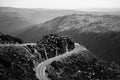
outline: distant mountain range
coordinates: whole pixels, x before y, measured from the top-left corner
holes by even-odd
[[[112,14],[119,15],[120,10],[117,9],[117,12],[115,9],[113,12],[110,10],[109,9],[106,13],[105,10],[101,11],[103,9],[100,9],[100,12],[94,12],[98,10],[96,10],[93,12],[88,12],[76,10],[58,10],[44,9],[40,8],[42,9],[37,8],[39,9],[32,9],[24,8],[20,8],[4,7],[0,7],[0,32],[2,32],[6,34],[9,34],[16,35],[20,34],[27,29],[31,28],[34,25],[38,24],[43,23],[56,17],[61,16],[73,14],[87,14],[89,13],[102,15],[103,14]]]
[[[0,7],[0,32],[2,32],[4,34],[9,34],[20,38],[26,42],[35,42],[39,40],[42,36],[51,33],[59,33],[65,35],[67,35],[73,38],[75,42],[76,42],[80,43],[86,47],[95,54],[109,61],[118,61],[120,56],[120,49],[119,51],[120,45],[120,14],[119,16],[120,11],[112,11],[114,12],[109,11],[101,12],[103,11],[97,12],[87,12],[71,10],[58,10],[38,9],[28,9],[14,8],[4,7]]]
[[[69,15],[61,17],[58,17],[41,24],[35,25],[32,27],[28,29],[21,34],[17,35],[24,40],[28,41],[29,42],[35,42],[41,38],[44,35],[51,33],[59,33],[65,35],[71,36],[75,41],[76,42],[80,43],[86,47],[95,54],[100,57],[109,61],[115,61],[119,60],[120,54],[120,35],[120,16],[112,15],[101,15],[83,14],[72,14],[74,15]]]
[[[2,32],[6,34],[10,34],[15,35],[22,33],[22,31],[23,31],[29,28],[33,25],[42,23],[46,21],[54,18],[60,16],[71,14],[76,13],[80,13],[80,11],[64,10],[56,10],[40,9],[30,9],[16,8],[4,7],[0,7],[0,32]]]
[[[38,80],[37,77],[47,79],[43,77],[48,77],[53,80],[74,80],[72,79],[81,80],[99,80],[97,79],[104,80],[116,80],[120,79],[120,23],[120,15],[118,15],[119,11],[117,12],[106,11],[104,12],[86,12],[70,10],[59,10],[37,9],[24,9],[16,8],[0,7],[0,80]],[[57,34],[66,35],[68,36],[61,36]],[[50,34],[52,33],[58,33],[56,34]],[[99,57],[103,59],[99,59]],[[75,41],[75,46],[74,44]]]
[[[41,35],[43,35],[51,33],[64,33],[73,32],[78,34],[85,33],[99,33],[97,34],[101,33],[114,32],[119,32],[120,30],[120,16],[112,15],[100,15],[84,14],[72,14],[74,15],[69,15],[61,17],[57,17],[44,23],[39,24],[35,25],[32,27],[23,32],[22,34],[18,35],[19,36],[25,40],[30,41],[37,41],[40,37],[41,39]],[[32,36],[29,36],[30,35]]]

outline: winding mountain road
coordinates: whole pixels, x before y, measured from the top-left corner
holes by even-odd
[[[67,52],[64,54],[51,58],[39,64],[36,69],[36,75],[39,80],[48,80],[45,75],[46,65],[50,64],[51,63],[55,60],[68,56],[69,56],[74,53],[77,53],[81,51],[87,50],[85,47],[81,46],[77,43],[75,43],[75,49],[69,52]]]
[[[48,80],[46,76],[45,75],[46,66],[53,62],[55,60],[59,60],[57,59],[63,58],[67,56],[69,56],[74,53],[74,54],[80,52],[81,51],[88,50],[86,48],[82,46],[77,43],[75,43],[75,47],[72,51],[64,53],[64,54],[54,57],[44,61],[39,64],[38,63],[38,67],[37,65],[34,70],[36,71],[36,77],[40,80]],[[25,46],[29,45],[34,46],[37,44],[35,43],[27,43],[23,44],[0,44],[0,46]],[[28,49],[25,48],[25,50],[29,53],[30,53]]]

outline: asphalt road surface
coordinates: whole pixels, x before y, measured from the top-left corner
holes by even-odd
[[[69,52],[67,52],[64,54],[51,58],[45,61],[44,61],[37,66],[36,71],[36,75],[39,80],[48,80],[46,76],[45,75],[46,65],[50,64],[51,63],[55,60],[68,56],[69,56],[74,53],[74,54],[79,52],[82,51],[87,50],[85,47],[81,46],[77,43],[75,43],[75,49]]]

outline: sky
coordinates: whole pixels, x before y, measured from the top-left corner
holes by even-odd
[[[120,8],[120,0],[0,0],[0,6],[9,7],[25,8],[41,8],[56,9],[74,9],[89,8],[109,8],[113,9],[116,8]]]

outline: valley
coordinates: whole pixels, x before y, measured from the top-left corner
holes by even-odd
[[[17,35],[20,38],[27,42],[37,42],[35,41],[39,39],[44,35],[46,35],[52,33],[56,33],[69,36],[74,39],[75,42],[79,43],[84,46],[91,51],[97,56],[101,57],[101,58],[110,62],[113,61],[115,61],[119,63],[119,58],[120,56],[119,54],[120,50],[119,52],[120,45],[119,47],[120,31],[120,16],[116,15],[104,15],[82,14],[72,14],[74,15],[69,15],[61,17],[58,17],[41,24],[37,25],[34,26],[28,29],[21,34]],[[30,35],[32,36],[29,36]]]
[[[105,12],[101,10],[97,12],[91,12],[93,11],[88,12],[77,10],[63,10],[45,9],[41,8],[37,9],[18,8],[6,7],[0,7],[0,79],[3,80],[119,80],[120,78],[120,41],[120,20],[119,9],[115,10],[106,10]]]

